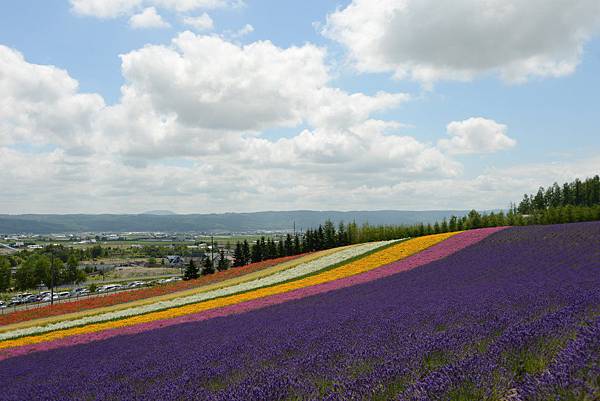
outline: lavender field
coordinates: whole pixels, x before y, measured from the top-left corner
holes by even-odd
[[[499,232],[444,259],[387,278],[241,314],[191,323],[3,360],[0,364],[1,400],[190,400],[390,400],[567,400],[588,401],[600,399],[600,222],[547,226],[513,227]]]

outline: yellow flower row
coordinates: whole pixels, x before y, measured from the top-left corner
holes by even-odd
[[[200,312],[283,293],[298,289],[323,283],[362,273],[407,257],[413,254],[417,253],[458,233],[445,233],[417,238],[397,244],[340,267],[301,279],[290,282],[217,299],[137,316],[115,321],[98,323],[89,325],[6,341],[0,343],[0,349],[15,347],[55,340],[71,336],[145,323],[157,320],[167,319]]]
[[[329,249],[317,252],[261,270],[215,283],[177,292],[115,305],[97,308],[66,314],[31,320],[8,325],[0,327],[0,333],[32,327],[40,326],[97,315],[150,304],[162,301],[166,301],[232,286],[272,275],[278,272],[290,269],[300,265],[337,252],[352,246]]]

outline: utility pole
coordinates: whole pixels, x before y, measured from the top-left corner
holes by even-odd
[[[211,236],[211,264],[214,269],[214,255],[213,257],[214,251],[214,239],[212,235]]]
[[[51,289],[50,287],[51,293],[51,306],[53,306],[54,300],[54,296],[53,298],[54,292],[54,250],[53,246],[50,246],[51,256]]]

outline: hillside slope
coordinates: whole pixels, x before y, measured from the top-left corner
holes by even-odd
[[[39,393],[39,399],[83,398],[100,399],[162,399],[203,399],[226,400],[259,399],[348,399],[352,398],[440,400],[504,399],[540,400],[569,399],[596,400],[600,390],[600,223],[580,223],[567,225],[516,227],[498,231],[457,251],[419,266],[370,281],[359,281],[359,277],[406,263],[453,241],[458,235],[408,258],[354,276],[359,283],[234,315],[191,322],[93,342],[0,361],[0,379],[6,399],[19,399]],[[18,376],[19,386],[8,386]]]

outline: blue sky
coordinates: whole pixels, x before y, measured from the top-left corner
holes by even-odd
[[[540,24],[529,39],[525,34],[503,45],[503,36],[481,38],[489,44],[498,41],[499,53],[480,63],[475,54],[441,60],[434,46],[456,46],[456,53],[478,52],[478,43],[466,45],[458,32],[462,21],[443,20],[440,28],[457,33],[457,42],[441,40],[401,13],[382,29],[385,39],[367,40],[368,31],[361,32],[366,17],[377,23],[383,4],[360,1],[246,1],[243,5],[222,1],[219,7],[206,6],[206,1],[183,11],[176,2],[147,1],[109,18],[80,11],[69,0],[5,1],[0,14],[0,44],[25,58],[13,71],[45,66],[64,71],[80,85],[74,94],[65,89],[61,96],[92,94],[103,100],[80,115],[63,117],[57,125],[35,120],[41,112],[27,114],[28,124],[13,122],[0,126],[0,149],[6,149],[4,169],[17,168],[25,156],[37,158],[28,172],[5,176],[2,184],[15,189],[0,195],[1,212],[130,212],[161,207],[181,212],[239,211],[273,209],[415,209],[503,207],[525,190],[534,191],[536,186],[599,172],[600,136],[597,123],[600,100],[600,42],[597,19],[585,16],[599,11],[595,1],[580,1],[581,10],[561,27],[565,42],[554,47],[544,44],[543,28],[561,15],[559,10],[518,9],[509,15],[511,26]],[[294,46],[308,51],[306,64],[300,57],[291,71],[299,73],[312,62],[327,69],[327,76],[315,83],[318,92],[327,87],[327,94],[293,93],[290,103],[302,111],[280,110],[281,116],[240,122],[233,131],[199,122],[166,126],[151,139],[143,134],[152,128],[129,127],[130,104],[142,104],[142,91],[149,89],[149,115],[163,122],[174,116],[178,124],[185,109],[200,110],[206,103],[172,106],[168,99],[160,102],[160,88],[183,77],[164,75],[162,83],[148,81],[159,74],[172,74],[167,67],[151,77],[143,71],[152,71],[152,57],[138,52],[146,46],[182,55],[192,70],[195,62],[172,42],[187,30],[194,38],[211,37],[240,49],[260,41],[270,41],[278,53]],[[356,101],[345,97],[327,100],[333,90],[364,95],[374,102],[371,112],[358,116],[345,114],[338,119],[357,118],[353,125],[322,120],[317,114],[331,104]],[[129,18],[152,6],[169,27],[132,28]],[[208,13],[215,26],[200,32],[182,22],[183,18]],[[368,121],[394,122],[396,126],[362,136]],[[436,18],[435,2],[427,2],[412,14]],[[272,84],[251,84],[257,86],[257,103],[271,96]],[[379,92],[408,95],[409,100],[375,100]],[[269,112],[273,108],[267,104],[240,111],[254,116]],[[326,104],[304,106],[302,96],[324,96]],[[27,187],[46,185],[37,201],[26,196]],[[243,79],[244,72],[229,68],[218,79]],[[458,193],[431,200],[437,188],[455,188]],[[138,100],[121,99],[122,85],[135,89]],[[9,94],[17,110],[29,110],[25,99]],[[12,89],[24,78],[7,74],[3,77]],[[211,104],[206,114],[232,107],[231,103]],[[121,55],[131,55],[132,71],[123,71]],[[368,145],[390,137],[394,140],[380,150]],[[205,92],[201,86],[189,91],[191,103]],[[469,7],[474,0],[461,0],[454,11]],[[531,11],[549,16],[528,22]],[[124,120],[106,123],[119,109]],[[182,143],[185,150],[166,150],[173,142]],[[517,68],[516,78],[507,79],[502,75]],[[36,83],[42,90],[56,77]],[[236,35],[248,23],[254,31]],[[368,43],[354,45],[351,34]],[[263,68],[279,68],[277,58]],[[324,51],[323,58],[308,49],[314,47]],[[386,158],[379,165],[372,160],[385,153]],[[110,176],[103,176],[98,165],[111,171]],[[293,86],[294,75],[281,78]],[[446,127],[453,122],[457,123],[452,135]],[[433,70],[434,78],[418,78]],[[353,158],[350,149],[364,149]],[[572,32],[584,29],[584,38]],[[81,195],[78,188],[93,188]],[[444,146],[440,140],[457,140]],[[539,59],[549,63],[532,66]],[[229,59],[215,59],[219,63],[229,63]],[[208,73],[198,65],[198,74]],[[75,134],[65,138],[65,130]],[[503,33],[500,21],[496,30]]]

